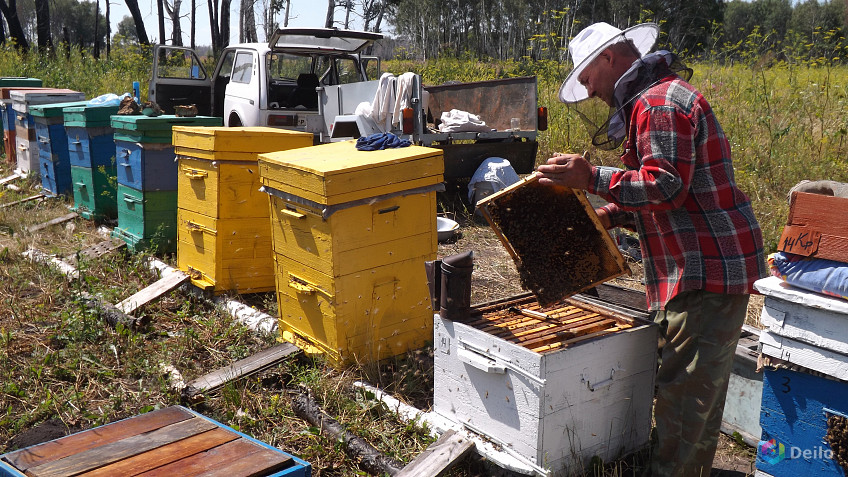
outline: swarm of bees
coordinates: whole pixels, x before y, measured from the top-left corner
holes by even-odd
[[[828,427],[826,435],[826,440],[830,445],[833,452],[833,459],[844,469],[848,472],[848,419],[842,416],[836,415],[831,415],[827,420]]]

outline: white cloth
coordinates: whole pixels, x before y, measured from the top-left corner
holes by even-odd
[[[379,80],[378,87],[374,99],[371,104],[371,111],[370,116],[384,132],[390,130],[391,120],[391,116],[396,100],[395,91],[397,79],[392,73],[384,73]]]
[[[405,72],[397,78],[395,103],[393,109],[392,124],[396,126],[401,124],[403,109],[411,106],[411,101],[413,89],[415,74],[411,72]]]
[[[441,123],[439,126],[439,132],[489,132],[493,129],[489,127],[476,115],[463,110],[453,109],[448,112],[443,112],[441,116]]]
[[[474,200],[475,183],[483,182],[489,182],[495,193],[519,181],[519,177],[507,159],[498,157],[490,157],[483,161],[472,176],[468,184],[469,202]]]

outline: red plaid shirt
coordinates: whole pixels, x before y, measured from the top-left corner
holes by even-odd
[[[649,310],[661,310],[678,292],[700,290],[728,294],[751,293],[754,281],[766,275],[761,231],[748,198],[735,184],[729,144],[706,99],[692,85],[672,74],[644,92],[634,101],[622,161],[627,169],[620,171],[593,167],[590,191],[610,201],[606,207],[614,226],[633,225],[640,236]]]

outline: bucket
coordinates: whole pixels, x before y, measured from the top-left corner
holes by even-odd
[[[471,305],[471,277],[473,269],[473,251],[452,255],[442,259],[441,268],[440,316],[444,319],[455,321],[460,321],[467,318]]]

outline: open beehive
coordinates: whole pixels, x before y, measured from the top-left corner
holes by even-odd
[[[537,353],[543,353],[564,348],[594,338],[598,338],[641,324],[631,316],[571,298],[567,298],[545,308],[532,296],[525,294],[492,304],[483,305],[472,308],[469,318],[464,324],[493,336],[518,345]]]
[[[540,304],[546,306],[603,282],[629,272],[623,257],[609,234],[603,227],[583,191],[539,184],[537,175],[533,174],[511,186],[480,201],[477,206],[515,261],[523,287],[533,292]]]
[[[608,461],[643,447],[649,440],[656,359],[657,327],[646,320],[646,313],[610,304],[581,295],[562,300],[550,306],[540,306],[530,292],[521,295],[472,307],[466,318],[454,321],[434,315],[434,411],[493,441],[521,459],[539,475],[561,476],[578,474],[595,457]]]

